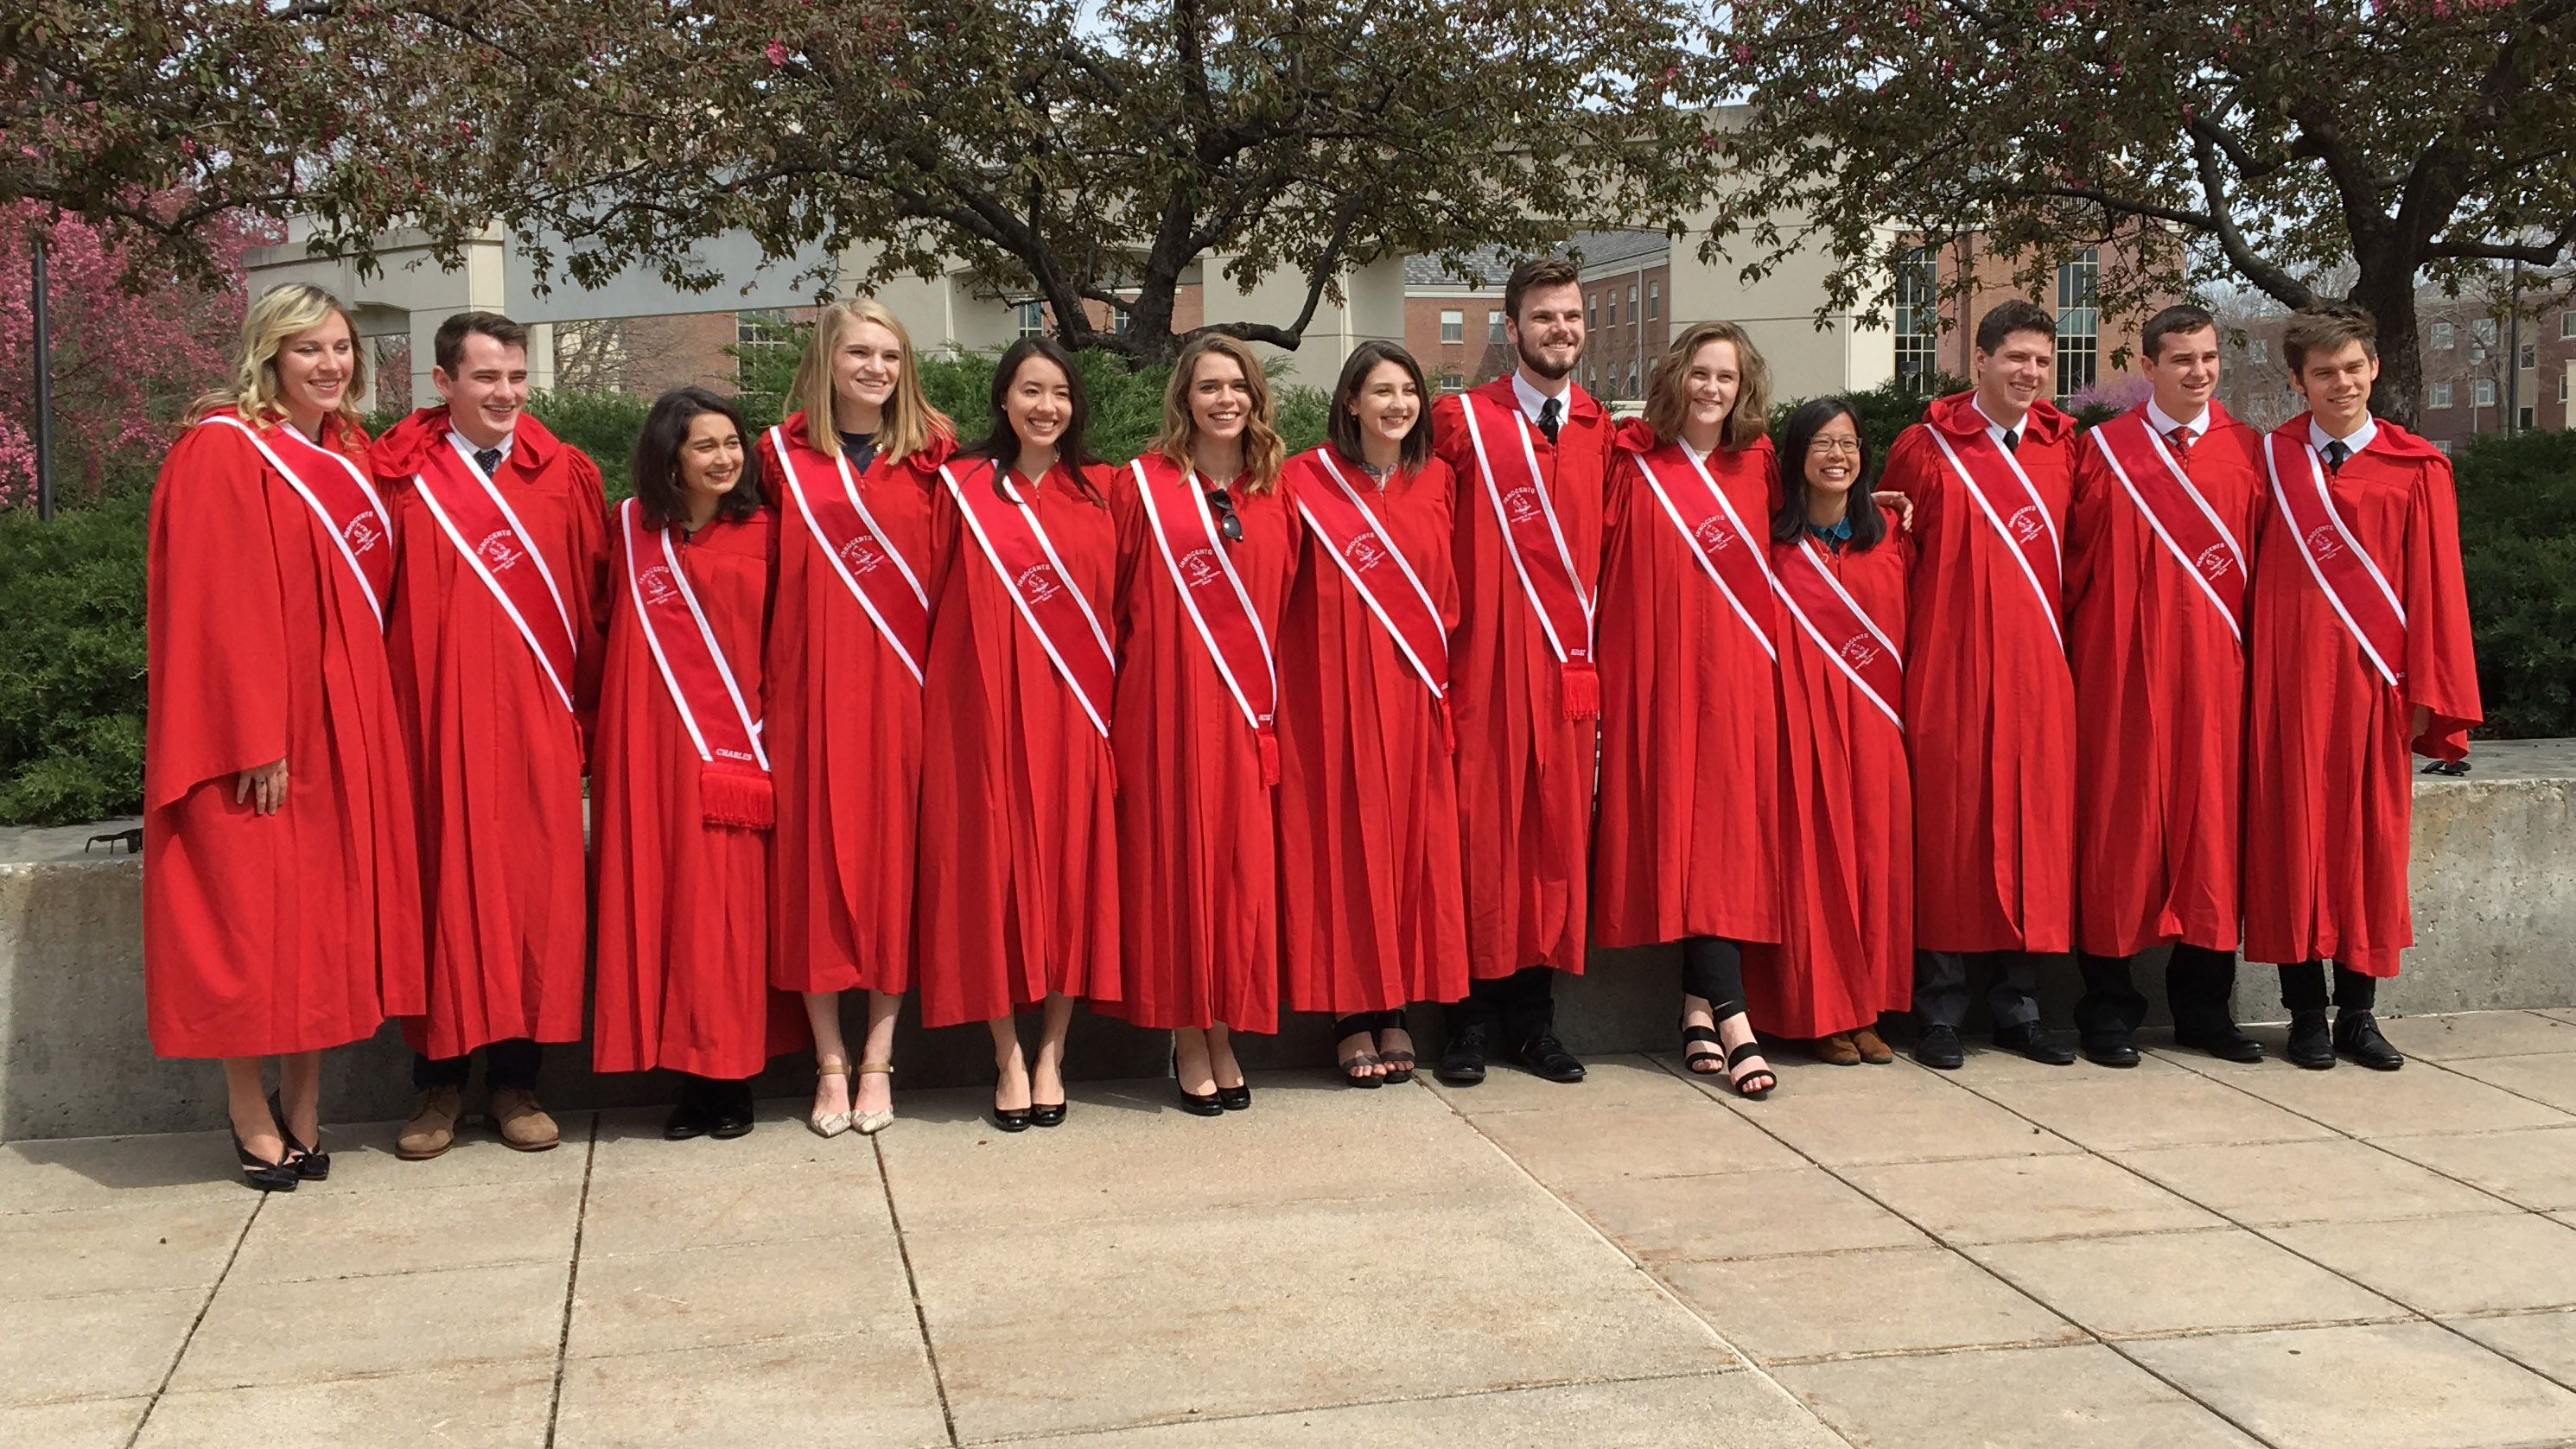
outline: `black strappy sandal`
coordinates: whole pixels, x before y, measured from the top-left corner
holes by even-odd
[[[1725,1068],[1725,1055],[1718,1032],[1711,1026],[1694,1026],[1685,1021],[1681,1027],[1685,1067],[1694,1075],[1712,1076],[1721,1074]],[[1721,1050],[1695,1053],[1689,1048],[1700,1043],[1716,1045]]]
[[[1777,1076],[1766,1065],[1737,1075],[1734,1069],[1748,1059],[1762,1055],[1759,1039],[1744,1043],[1726,1054],[1725,1064],[1730,1084],[1740,1097],[1750,1100],[1765,1100],[1777,1085]],[[1759,1078],[1764,1084],[1758,1089],[1747,1088],[1746,1082]],[[1715,1037],[1713,1029],[1709,1036]]]
[[[1377,1079],[1380,1083],[1401,1085],[1412,1081],[1418,1064],[1416,1055],[1412,1050],[1382,1050],[1378,1057],[1387,1070]]]
[[[1383,1085],[1384,1076],[1366,1073],[1363,1069],[1381,1066],[1384,1060],[1377,1053],[1364,1051],[1345,1058],[1337,1056],[1337,1065],[1347,1085],[1354,1088],[1373,1089]]]
[[[273,1120],[287,1150],[284,1165],[292,1167],[300,1181],[324,1181],[328,1179],[331,1166],[330,1155],[319,1150],[319,1131],[314,1145],[309,1146],[299,1142],[287,1127],[278,1092],[273,1092],[267,1097]]]

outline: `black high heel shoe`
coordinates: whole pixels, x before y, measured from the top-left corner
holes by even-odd
[[[329,1154],[318,1151],[318,1129],[315,1146],[308,1146],[299,1142],[286,1125],[278,1092],[272,1092],[267,1099],[273,1119],[288,1153],[286,1165],[291,1165],[299,1179],[306,1181],[326,1181],[329,1175],[331,1165]]]
[[[1033,1102],[1027,1113],[1028,1124],[1039,1128],[1051,1128],[1062,1124],[1067,1116],[1068,1102],[1038,1103]]]
[[[1179,1085],[1177,1051],[1176,1047],[1172,1059],[1172,1067],[1175,1090],[1184,1111],[1204,1117],[1222,1116],[1226,1108],[1223,1102],[1224,1088],[1205,1094],[1192,1094]],[[1245,1089],[1247,1106],[1249,1089]]]
[[[1032,1108],[1006,1109],[996,1105],[992,1110],[991,1119],[996,1127],[1005,1132],[1015,1133],[1027,1130],[1032,1124]]]
[[[247,1185],[262,1192],[291,1192],[297,1189],[300,1179],[290,1160],[271,1162],[252,1155],[235,1132],[232,1139]]]
[[[1240,1111],[1248,1109],[1252,1101],[1252,1093],[1248,1082],[1234,1087],[1218,1086],[1215,1096],[1221,1109],[1227,1111]]]

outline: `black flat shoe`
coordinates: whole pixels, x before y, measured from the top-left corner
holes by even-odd
[[[2335,1041],[2323,1010],[2294,1010],[2283,1055],[2292,1065],[2311,1070],[2330,1070],[2336,1063]]]
[[[290,1161],[269,1162],[250,1153],[235,1132],[232,1139],[247,1185],[262,1192],[294,1192],[301,1179]]]
[[[1215,1096],[1224,1111],[1242,1111],[1248,1109],[1252,1101],[1252,1093],[1248,1083],[1232,1087],[1218,1086]]]
[[[2260,1042],[2244,1034],[2230,1022],[2219,1029],[2186,1033],[2176,1030],[2176,1046],[2202,1051],[2218,1059],[2236,1063],[2252,1063],[2262,1061],[2267,1053]]]
[[[2334,1051],[2364,1066],[2377,1071],[2394,1071],[2402,1068],[2406,1059],[2381,1033],[2371,1012],[2364,1010],[2345,1010],[2338,1014],[2332,1034]]]
[[[1933,1023],[1922,1028],[1911,1051],[1913,1058],[1923,1066],[1939,1070],[1958,1070],[1964,1063],[1964,1049],[1960,1036],[1954,1027],[1941,1023]]]
[[[305,1181],[323,1181],[328,1179],[331,1165],[329,1154],[318,1151],[318,1131],[316,1145],[309,1147],[297,1141],[286,1126],[278,1092],[271,1092],[268,1101],[273,1120],[287,1149],[287,1163],[293,1167],[299,1179]]]
[[[1178,1088],[1176,1083],[1176,1094],[1185,1112],[1204,1117],[1218,1117],[1224,1114],[1225,1109],[1221,1102],[1219,1093],[1193,1094]]]
[[[2134,1068],[2140,1064],[2141,1056],[2130,1037],[2123,1035],[2088,1038],[2082,1041],[2081,1052],[2085,1059],[2097,1065],[2112,1068]]]
[[[1435,1072],[1439,1080],[1450,1085],[1470,1086],[1482,1083],[1486,1079],[1488,1043],[1485,1031],[1470,1026],[1448,1040]]]
[[[1067,1101],[1047,1104],[1033,1103],[1028,1112],[1028,1125],[1041,1128],[1050,1128],[1061,1125],[1066,1119],[1068,1108]]]
[[[1997,1047],[2018,1052],[2029,1060],[2047,1065],[2071,1065],[2076,1059],[2077,1054],[2039,1022],[2033,1022],[1997,1031],[1993,1039]]]
[[[691,1094],[674,1107],[666,1120],[661,1134],[666,1141],[684,1141],[708,1135],[714,1126],[713,1113],[707,1103],[695,1094]]]
[[[1527,1070],[1547,1080],[1562,1083],[1582,1082],[1586,1074],[1585,1066],[1561,1045],[1552,1035],[1542,1035],[1521,1045],[1513,1054],[1515,1062]]]
[[[755,1126],[755,1103],[749,1082],[731,1085],[710,1111],[708,1135],[718,1140],[733,1140],[749,1134]]]

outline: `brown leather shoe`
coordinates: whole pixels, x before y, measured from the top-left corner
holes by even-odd
[[[462,1116],[461,1091],[454,1086],[441,1086],[425,1090],[419,1104],[397,1138],[397,1156],[403,1160],[422,1161],[442,1155],[453,1145],[457,1125]]]
[[[1810,1050],[1817,1060],[1825,1064],[1839,1066],[1858,1065],[1862,1059],[1850,1033],[1837,1033],[1812,1041]]]
[[[1850,1034],[1852,1041],[1861,1061],[1874,1065],[1891,1063],[1895,1057],[1894,1052],[1872,1027],[1865,1026],[1856,1029]]]
[[[533,1092],[525,1089],[502,1089],[491,1092],[486,1112],[503,1143],[514,1150],[532,1152],[552,1149],[560,1143],[559,1125],[539,1105]]]

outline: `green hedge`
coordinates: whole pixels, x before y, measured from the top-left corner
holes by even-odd
[[[134,812],[141,799],[145,696],[144,571],[149,492],[135,489],[60,512],[52,523],[40,523],[32,510],[0,510],[0,671],[0,825],[69,823]]]

